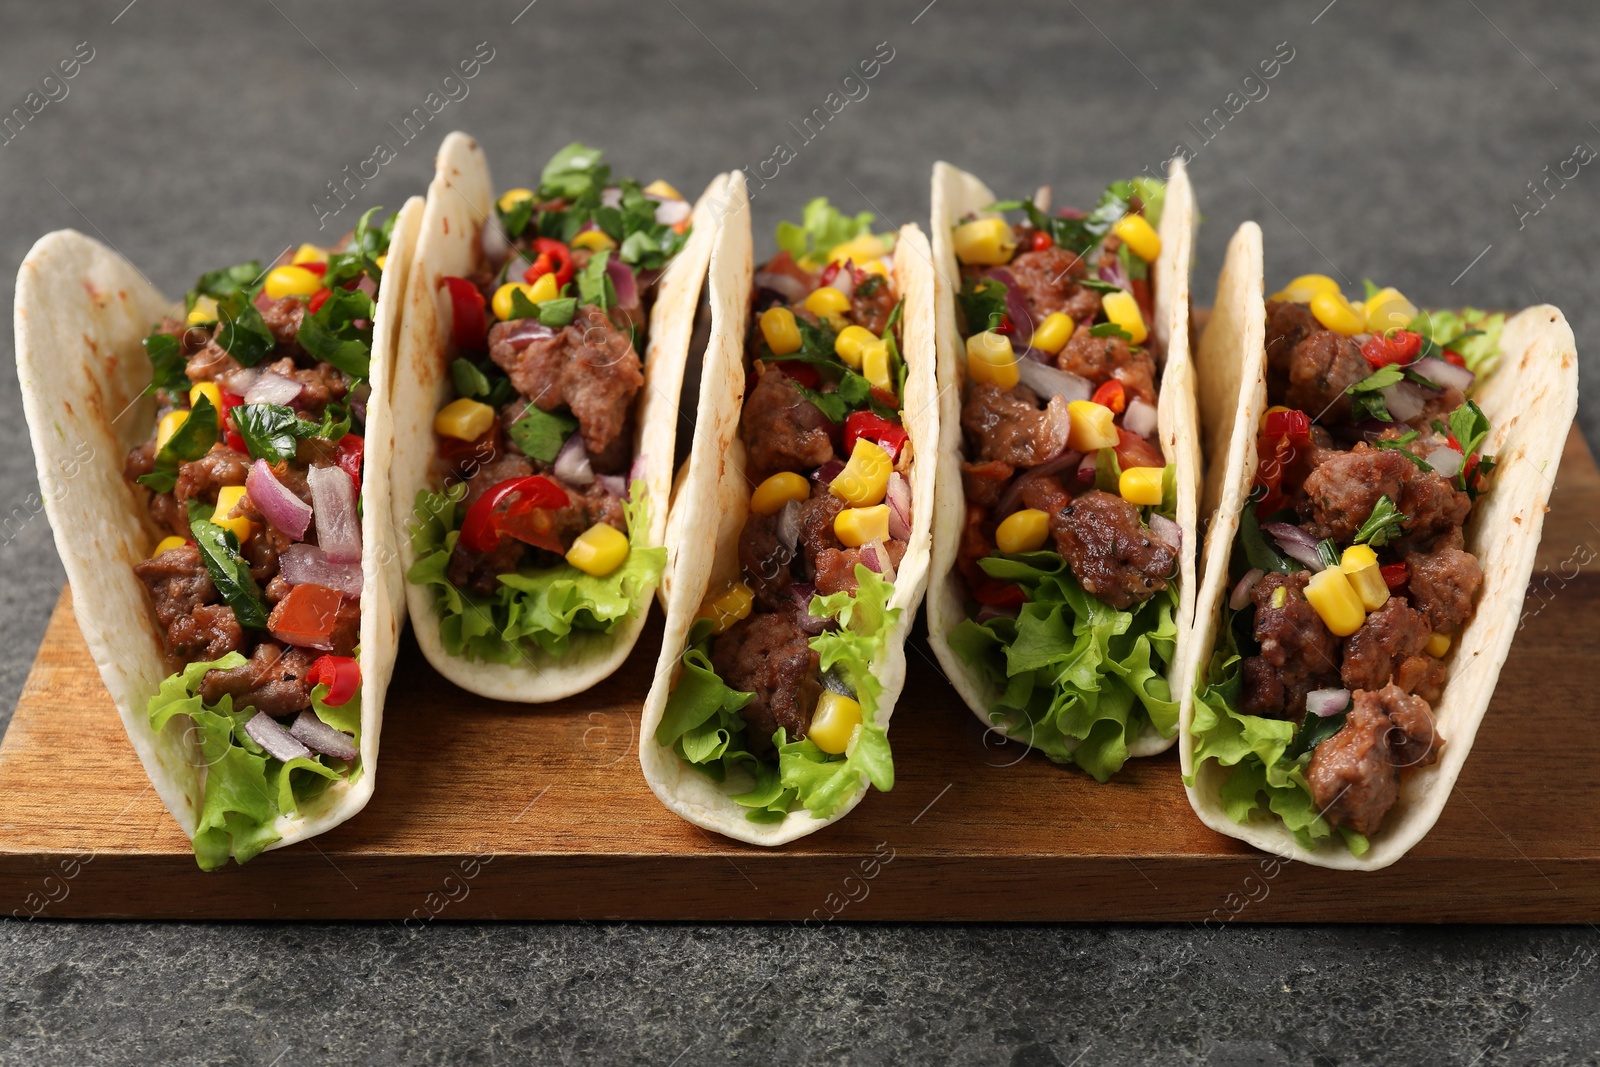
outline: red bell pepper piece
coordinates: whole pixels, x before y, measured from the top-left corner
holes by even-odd
[[[485,300],[481,291],[467,279],[458,277],[447,277],[442,280],[449,290],[452,306],[452,334],[457,347],[464,350],[477,350],[485,347],[487,329],[485,321]]]
[[[558,288],[567,284],[573,277],[575,270],[570,249],[560,241],[549,238],[540,237],[533,240],[534,249],[538,254],[532,265],[524,272],[524,280],[531,284],[546,274],[554,272]]]
[[[1114,412],[1120,413],[1124,411],[1126,406],[1126,392],[1122,382],[1116,379],[1111,379],[1100,386],[1095,392],[1092,398],[1093,403],[1109,408]]]
[[[362,684],[359,663],[353,658],[344,656],[324,655],[315,660],[307,672],[307,680],[314,685],[326,685],[329,691],[322,699],[323,704],[333,707],[342,706],[350,700]]]
[[[243,398],[226,390],[219,390],[220,401],[219,422],[223,430],[224,442],[231,449],[241,452],[247,452],[247,445],[233,427],[230,414],[232,409],[245,403]]]
[[[1444,350],[1441,357],[1447,362],[1455,366],[1465,369],[1466,366],[1464,358],[1458,353],[1451,350]]]
[[[557,552],[565,551],[554,533],[549,511],[567,506],[570,502],[567,492],[549,478],[535,475],[511,479],[494,485],[468,509],[461,528],[460,541],[469,549],[482,553],[493,551],[507,534],[527,544]]]
[[[1408,563],[1400,562],[1380,567],[1380,574],[1388,588],[1392,590],[1400,588],[1407,583],[1409,576]]]
[[[1027,600],[1026,595],[1022,588],[1016,584],[1003,582],[986,576],[983,581],[973,584],[973,597],[981,604],[1004,609],[1020,608]]]
[[[336,464],[350,476],[358,496],[361,492],[364,451],[364,437],[353,433],[347,433],[336,443],[334,456]]]
[[[1010,335],[1016,333],[1016,327],[1009,315],[1003,315],[999,324],[993,328],[995,332],[1004,335]]]
[[[296,265],[320,277],[325,275],[327,268],[327,262],[307,262]]]
[[[1361,348],[1362,355],[1375,370],[1393,364],[1405,365],[1415,360],[1420,352],[1422,340],[1420,334],[1405,330],[1395,330],[1386,335],[1374,334]]]
[[[852,453],[857,440],[864,437],[880,445],[890,455],[891,461],[897,460],[903,446],[908,439],[908,434],[902,425],[868,411],[858,411],[850,414],[845,421],[844,446],[846,455]]]
[[[274,636],[291,645],[303,647],[329,647],[328,643],[335,627],[342,594],[336,590],[313,584],[301,584],[293,587],[288,595],[274,607],[268,620],[268,627]]]
[[[310,298],[308,304],[308,311],[312,314],[316,313],[331,295],[331,290],[327,288],[320,288]]]

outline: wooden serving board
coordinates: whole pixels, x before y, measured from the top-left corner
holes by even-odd
[[[660,638],[657,620],[619,674],[583,696],[543,708],[489,702],[458,691],[431,672],[407,637],[387,707],[376,797],[360,816],[313,840],[210,875],[197,870],[187,842],[149,788],[77,629],[68,596],[56,608],[0,752],[0,909],[19,917],[388,919],[412,928],[435,919],[1055,920],[1600,922],[1600,704],[1595,695],[1600,669],[1600,477],[1580,435],[1569,438],[1520,632],[1473,753],[1435,830],[1406,859],[1378,873],[1334,872],[1276,860],[1205,828],[1189,811],[1175,754],[1132,762],[1107,786],[987,734],[944,680],[920,636],[913,637],[908,683],[892,727],[898,783],[890,794],[871,794],[842,822],[778,850],[730,842],[676,819],[649,792],[636,765],[637,725]]]

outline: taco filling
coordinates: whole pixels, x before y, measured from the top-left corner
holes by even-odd
[[[564,654],[573,631],[613,632],[660,576],[666,551],[648,543],[650,520],[635,449],[647,327],[663,269],[687,241],[692,206],[666,182],[613,181],[599,151],[575,143],[559,151],[544,168],[538,189],[509,189],[496,202],[497,221],[483,226],[476,271],[443,280],[452,314],[454,396],[437,411],[433,424],[437,448],[431,479],[440,489],[419,493],[412,539],[418,555],[407,580],[434,588],[444,646],[452,654],[504,664],[525,659],[524,642],[554,656]]]
[[[913,527],[911,490],[914,455],[903,408],[907,367],[901,355],[903,298],[892,281],[893,234],[873,235],[871,212],[846,217],[820,198],[806,206],[803,225],[781,224],[776,235],[782,251],[755,272],[740,436],[745,448],[750,511],[738,540],[740,579],[712,592],[689,636],[682,671],[655,735],[656,741],[719,782],[742,770],[753,788],[733,797],[754,821],[778,821],[797,808],[827,819],[855,797],[863,777],[885,791],[892,786],[892,760],[885,728],[877,722],[882,686],[871,669],[901,611],[888,606]]]
[[[1352,853],[1360,856],[1394,804],[1408,772],[1435,762],[1445,740],[1435,728],[1432,710],[1448,681],[1451,641],[1471,619],[1484,571],[1464,546],[1463,529],[1477,498],[1488,489],[1495,460],[1478,452],[1491,427],[1470,394],[1496,358],[1504,315],[1421,313],[1394,289],[1367,285],[1366,300],[1350,303],[1328,277],[1308,274],[1268,299],[1266,337],[1268,408],[1257,430],[1257,471],[1234,548],[1221,637],[1195,711],[1196,758],[1235,768],[1221,788],[1227,813],[1242,823],[1265,802],[1308,849],[1337,830]]]
[[[202,275],[176,313],[145,339],[158,415],[152,436],[126,457],[125,476],[146,495],[151,517],[166,535],[134,570],[148,591],[165,649],[180,666],[148,704],[152,726],[158,731],[175,715],[187,715],[198,729],[206,772],[205,799],[193,845],[202,868],[219,867],[231,855],[243,863],[279,838],[273,824],[335,780],[359,776],[361,666],[358,648],[363,587],[360,499],[364,464],[363,437],[375,308],[393,221],[376,228],[371,211],[331,250],[305,244],[264,269],[256,260]]]
[[[1065,209],[1048,215],[1048,188],[1032,201],[997,202],[992,211],[1026,213],[1015,225],[995,216],[957,220],[952,237],[961,272],[958,319],[966,371],[960,418],[966,444],[961,471],[966,510],[956,564],[965,584],[967,616],[947,637],[951,647],[1004,694],[990,707],[991,722],[1060,763],[1077,763],[1102,782],[1121,767],[1135,738],[1151,729],[1170,737],[1178,714],[1165,677],[1175,650],[1178,558],[1184,547],[1176,519],[1175,467],[1166,462],[1156,436],[1161,352],[1151,328],[1164,182],[1143,178],[1113,183],[1090,213]]]

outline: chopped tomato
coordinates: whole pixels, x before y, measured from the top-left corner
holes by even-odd
[[[1049,233],[1043,230],[1036,230],[1032,236],[1031,247],[1033,251],[1043,251],[1053,246],[1054,242]]]
[[[852,453],[857,440],[864,437],[880,445],[890,455],[891,461],[897,460],[903,446],[908,439],[907,431],[899,424],[867,411],[858,411],[850,414],[845,421],[844,441],[845,455]]]
[[[295,585],[288,595],[275,606],[268,620],[268,628],[274,636],[288,644],[302,647],[327,648],[336,623],[341,596],[337,590],[314,584]]]
[[[1404,562],[1394,563],[1380,567],[1380,574],[1388,588],[1392,590],[1400,588],[1407,583],[1409,576],[1408,564]]]
[[[458,277],[445,277],[443,281],[449,291],[452,307],[452,336],[458,348],[465,350],[478,350],[486,346],[485,301],[482,292],[467,279]]]
[[[1464,358],[1458,353],[1451,350],[1444,350],[1441,357],[1447,362],[1455,366],[1465,369],[1466,366]]]
[[[346,433],[337,443],[334,456],[336,465],[345,471],[351,478],[358,496],[361,490],[362,478],[362,468],[364,453],[364,437],[353,433]]]
[[[1374,369],[1393,364],[1408,364],[1416,359],[1420,351],[1422,339],[1420,334],[1406,330],[1394,330],[1386,335],[1377,333],[1361,346],[1361,354]]]
[[[972,592],[974,597],[980,604],[1005,609],[1020,608],[1027,601],[1026,594],[1019,585],[1007,583],[985,576],[984,580],[973,584]]]
[[[556,552],[565,550],[554,530],[552,510],[568,506],[570,499],[566,491],[546,477],[536,475],[510,479],[494,485],[468,509],[460,532],[460,542],[471,550],[485,553],[494,550],[507,535],[525,543]]]
[[[567,284],[573,277],[575,270],[570,250],[567,245],[555,239],[540,237],[534,239],[533,243],[537,256],[533,263],[524,273],[524,280],[531,284],[546,274],[554,273],[558,288]]]
[[[295,265],[320,277],[325,275],[327,268],[327,262],[307,262]]]
[[[1111,379],[1100,386],[1093,395],[1092,402],[1108,408],[1117,413],[1123,412],[1126,407],[1126,391],[1122,382],[1116,379]]]
[[[802,361],[787,360],[775,363],[776,367],[784,374],[805,387],[815,389],[820,383],[820,376],[816,368]]]
[[[352,657],[324,655],[313,662],[306,675],[308,681],[315,685],[326,685],[329,691],[322,699],[323,704],[334,707],[341,706],[349,701],[362,684],[359,663]]]
[[[1010,335],[1016,333],[1016,327],[1009,315],[1003,315],[999,324],[994,327],[994,332],[1005,335]]]
[[[225,429],[224,434],[224,440],[227,447],[237,452],[244,453],[248,451],[248,447],[242,436],[232,429]]]
[[[1118,426],[1119,441],[1114,450],[1121,469],[1127,470],[1133,467],[1165,467],[1165,460],[1158,448],[1146,439]]]
[[[1309,448],[1311,419],[1299,409],[1267,412],[1258,437],[1258,453],[1259,459],[1255,485],[1268,491],[1257,507],[1258,513],[1268,514],[1279,509],[1286,499],[1280,487],[1286,470],[1300,450]]]

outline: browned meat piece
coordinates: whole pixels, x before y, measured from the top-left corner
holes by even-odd
[[[761,612],[748,617],[717,638],[712,649],[712,663],[719,676],[734,690],[754,693],[753,698],[740,712],[748,724],[747,742],[752,753],[763,755],[772,752],[772,735],[781,725],[789,742],[803,738],[809,728],[810,719],[821,690],[818,654],[808,646],[808,636],[799,626],[795,612],[773,613]]]
[[[265,324],[272,333],[277,344],[282,348],[296,345],[297,336],[306,315],[307,304],[305,300],[292,296],[275,299],[266,296],[264,292],[256,298],[256,305]]]
[[[805,398],[794,381],[776,370],[766,369],[745,401],[740,426],[740,435],[747,448],[748,475],[753,486],[772,474],[783,471],[804,472],[833,460],[835,455],[830,429],[833,424],[815,405]]]
[[[1395,684],[1404,691],[1415,694],[1431,703],[1437,701],[1442,693],[1446,675],[1446,669],[1443,661],[1427,654],[1408,656],[1395,671]]]
[[[1410,607],[1405,598],[1391,596],[1382,607],[1368,615],[1362,626],[1345,641],[1341,678],[1345,688],[1377,690],[1388,685],[1402,661],[1423,651],[1431,634],[1425,617]]]
[[[207,340],[201,349],[188,359],[185,369],[186,376],[193,382],[218,381],[244,368],[212,339]]]
[[[1049,518],[1056,547],[1085,591],[1120,611],[1144,600],[1164,589],[1174,570],[1176,558],[1173,548],[1154,538],[1141,521],[1137,508],[1121,498],[1101,491],[1090,491],[1071,500]]]
[[[1361,834],[1375,833],[1398,796],[1402,768],[1434,763],[1441,743],[1427,702],[1391,684],[1378,691],[1357,690],[1345,725],[1337,733],[1317,746],[1305,775],[1321,814],[1334,826],[1346,826]]]
[[[201,695],[206,704],[216,704],[225,695],[232,695],[234,710],[250,707],[274,717],[285,717],[310,706],[310,692],[314,688],[305,675],[320,652],[297,647],[285,646],[272,641],[263,641],[255,649],[247,663],[230,671],[213,670],[206,673],[201,686]]]
[[[980,383],[969,388],[962,412],[962,425],[983,461],[997,460],[1020,467],[1037,466],[1060,454],[1066,447],[1070,421],[1066,401],[1054,395],[1043,410],[1038,409],[1035,394],[1020,385],[1008,390],[991,383]]]
[[[1266,305],[1267,321],[1265,336],[1269,379],[1269,394],[1281,397],[1287,393],[1289,381],[1290,354],[1299,343],[1312,333],[1325,330],[1312,314],[1308,305],[1288,302],[1267,301]]]
[[[263,592],[264,597],[269,604],[275,605],[288,596],[293,587],[279,574],[269,580]]]
[[[360,600],[342,595],[338,608],[333,631],[330,638],[332,655],[352,656],[360,640]]]
[[[801,504],[799,546],[804,554],[807,566],[807,573],[814,574],[821,554],[828,551],[836,551],[842,548],[833,530],[834,520],[845,505],[841,499],[833,495],[826,486],[814,483],[811,497]]]
[[[857,271],[857,278],[851,298],[850,320],[876,335],[881,335],[897,301],[895,292],[887,280],[875,275],[863,275]],[[878,277],[878,281],[872,282],[865,280]]]
[[[1128,392],[1151,404],[1156,402],[1154,360],[1145,349],[1131,346],[1119,336],[1095,337],[1086,329],[1077,330],[1057,357],[1059,368],[1087,379],[1097,387],[1114,378],[1122,383]]]
[[[153,438],[131,449],[125,460],[124,477],[131,482],[154,471],[157,448]]]
[[[779,515],[763,516],[751,511],[741,533],[738,544],[738,554],[742,571],[755,596],[756,605],[763,611],[774,612],[787,608],[791,602],[790,592],[793,582],[790,567],[795,551],[782,543],[777,534]]]
[[[480,467],[467,481],[467,492],[459,507],[463,511],[471,506],[488,490],[501,482],[534,474],[534,467],[527,458],[519,453],[507,453]]]
[[[1426,433],[1436,421],[1446,422],[1450,414],[1465,402],[1465,396],[1461,391],[1452,387],[1446,387],[1440,392],[1427,394],[1422,412],[1410,420],[1408,425]],[[1422,445],[1419,441],[1414,450]]]
[[[194,613],[199,606],[218,603],[220,597],[210,578],[199,549],[194,544],[185,544],[133,565],[134,574],[145,584],[150,596],[158,622],[167,635],[168,648],[177,653],[180,645],[192,647],[197,639],[191,631],[185,630],[182,639],[173,633],[173,628]]]
[[[1351,413],[1351,400],[1344,390],[1371,375],[1372,370],[1353,341],[1331,331],[1323,330],[1310,334],[1293,347],[1289,365],[1289,386],[1285,402],[1289,407],[1303,410],[1315,421],[1345,421]]]
[[[608,524],[624,533],[628,532],[624,508],[620,499],[607,493],[597,481],[585,488],[581,494],[574,490],[573,495],[580,497],[583,505],[586,523],[584,529],[600,523]]]
[[[1459,548],[1436,544],[1433,553],[1412,553],[1405,559],[1409,566],[1409,593],[1418,610],[1424,614],[1434,631],[1449,632],[1464,624],[1473,614],[1475,597],[1483,581],[1483,572],[1475,557]]]
[[[241,546],[241,554],[249,565],[252,577],[259,583],[269,582],[279,571],[279,556],[294,542],[289,536],[276,528],[264,523],[253,524],[250,535]]]
[[[1408,475],[1402,494],[1394,503],[1406,516],[1404,541],[1409,546],[1423,547],[1431,545],[1435,538],[1459,529],[1465,521],[1471,509],[1471,498],[1436,473],[1422,471],[1407,462]]]
[[[181,504],[191,499],[198,499],[210,504],[216,504],[218,489],[224,486],[240,486],[245,484],[251,463],[250,456],[219,443],[198,460],[182,463],[179,467],[174,492],[176,500]]]
[[[1329,537],[1342,544],[1352,541],[1358,528],[1367,520],[1380,497],[1387,496],[1398,505],[1403,487],[1416,469],[1406,457],[1395,451],[1371,449],[1362,444],[1350,452],[1331,455],[1306,477],[1304,488],[1307,499],[1299,506],[1299,513],[1307,522],[1308,531],[1319,540]]]
[[[192,661],[217,659],[244,646],[244,634],[230,606],[222,605],[200,605],[191,614],[176,619],[168,630],[169,649],[176,655]]]
[[[856,565],[861,562],[862,549],[837,547],[820,550],[812,562],[815,591],[821,595],[856,590],[858,583],[855,574]],[[906,552],[907,544],[902,541],[888,540],[883,543],[891,565],[897,570]]]
[[[1335,685],[1339,677],[1339,642],[1304,597],[1304,589],[1311,576],[1308,571],[1287,575],[1269,573],[1257,584],[1251,595],[1256,608],[1254,635],[1260,646],[1260,655],[1245,659],[1243,707],[1250,714],[1297,719],[1304,717],[1306,693]],[[1274,606],[1276,590],[1284,589],[1282,603]]]
[[[187,509],[170,493],[152,493],[147,504],[157,526],[188,539],[191,535]],[[125,460],[124,475],[131,482],[135,482],[138,477],[154,472],[156,449],[153,438],[131,450]]]
[[[966,502],[982,508],[986,511],[993,509],[999,502],[1016,469],[1010,464],[999,461],[988,461],[981,463],[962,462],[962,479]]]
[[[1087,275],[1087,264],[1079,257],[1057,246],[1038,251],[1028,251],[1016,256],[1007,268],[1015,281],[1015,288],[1023,297],[1037,327],[1050,313],[1063,312],[1078,322],[1089,321],[1101,307],[1101,294],[1078,284]],[[969,329],[977,329],[976,324],[969,324]]]
[[[628,334],[620,331],[601,315],[592,320],[581,320],[553,333],[514,345],[507,338],[518,321],[497,324],[490,332],[490,354],[495,363],[507,372],[517,390],[543,411],[553,411],[565,404],[577,419],[589,453],[604,454],[626,425],[634,398],[643,382],[640,360]]]
[[[299,369],[292,358],[284,358],[268,366],[269,370],[299,382],[302,386],[301,394],[293,401],[293,407],[314,418],[320,418],[330,402],[344,399],[348,392],[348,381],[338,369],[325,362],[318,362],[312,369]]]
[[[1071,497],[1057,477],[1045,475],[1026,479],[1019,494],[1024,507],[1042,511],[1052,517],[1058,515],[1071,501]]]

